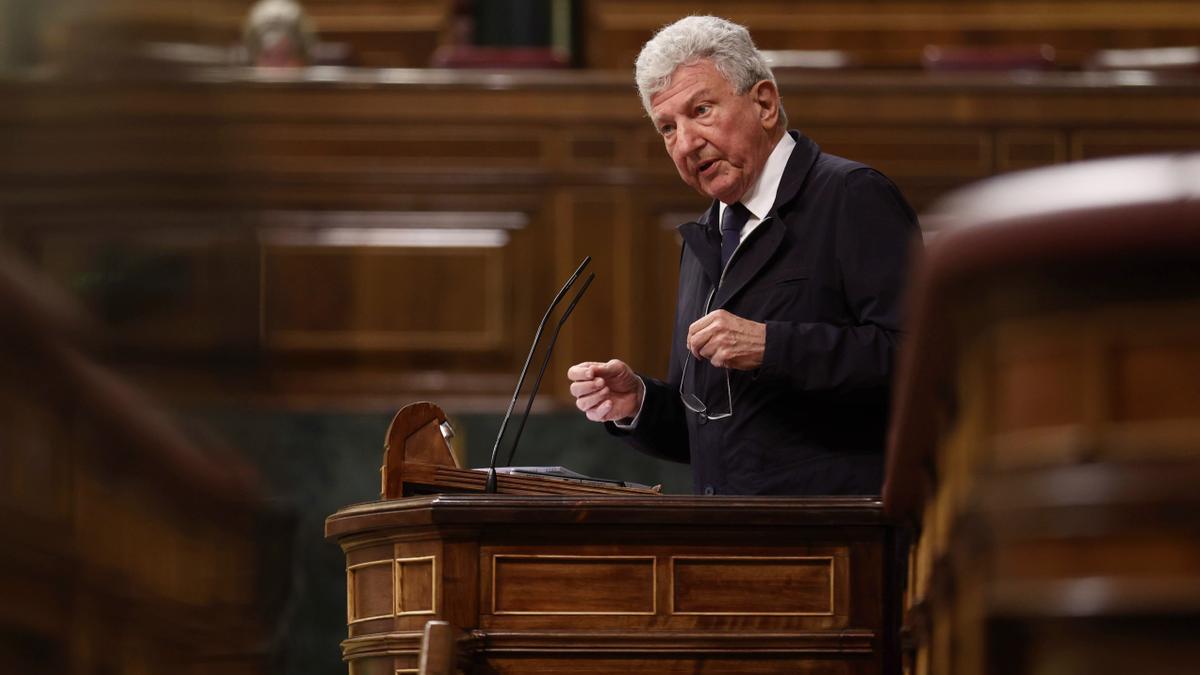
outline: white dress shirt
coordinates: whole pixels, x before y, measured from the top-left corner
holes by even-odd
[[[788,161],[796,143],[790,134],[785,133],[770,154],[758,179],[742,197],[740,201],[749,211],[750,216],[740,233],[739,245],[759,225],[775,201],[779,185]],[[718,223],[722,219],[728,205],[722,202],[718,206]]]

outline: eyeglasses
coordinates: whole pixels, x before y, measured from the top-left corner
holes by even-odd
[[[710,413],[709,408],[705,403],[694,391],[694,382],[691,390],[686,391],[688,371],[692,361],[700,360],[688,354],[685,359],[680,385],[680,397],[682,402],[687,409],[704,417],[708,420],[717,420],[727,418],[732,415],[732,401],[730,379],[728,368],[723,368],[727,393],[727,405],[726,412]]]

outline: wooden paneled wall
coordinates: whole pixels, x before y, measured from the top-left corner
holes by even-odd
[[[504,402],[545,303],[586,254],[598,279],[565,330],[545,389],[565,399],[561,373],[573,361],[621,356],[647,373],[665,373],[679,251],[674,226],[702,212],[707,202],[681,184],[626,77],[599,73],[461,73],[391,70],[258,76],[242,71],[209,71],[188,81],[7,81],[0,88],[7,105],[0,113],[7,151],[0,160],[0,234],[82,297],[114,327],[120,352],[177,391],[195,396],[256,396],[276,401],[389,408],[426,395],[452,407],[496,409]],[[893,177],[918,209],[949,189],[1007,170],[1106,155],[1200,147],[1200,83],[1123,74],[966,77],[861,73],[785,77],[781,87],[792,122],[829,151],[872,164]]]
[[[1108,0],[971,0],[953,1],[873,0],[833,1],[755,0],[733,3],[710,0],[583,0],[586,58],[589,67],[629,69],[644,42],[660,27],[691,13],[721,15],[748,26],[759,48],[771,50],[843,50],[857,66],[919,68],[925,45],[957,47],[1006,47],[1048,44],[1055,48],[1057,64],[1077,68],[1097,49],[1200,45],[1200,6],[1188,0],[1157,0],[1149,2],[1116,2]]]

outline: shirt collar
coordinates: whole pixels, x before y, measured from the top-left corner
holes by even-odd
[[[789,134],[785,132],[770,154],[756,183],[745,193],[740,201],[750,212],[756,221],[764,218],[774,203],[777,191],[789,158],[797,142]],[[726,204],[720,203],[719,216],[723,214]]]

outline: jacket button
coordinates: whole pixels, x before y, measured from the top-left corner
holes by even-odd
[[[703,491],[704,495],[709,496],[714,495],[714,488],[710,485],[705,485]]]

